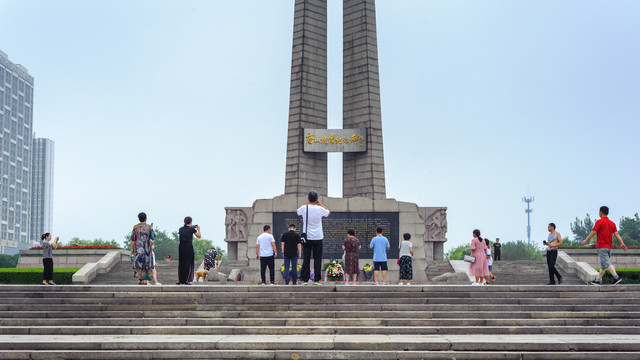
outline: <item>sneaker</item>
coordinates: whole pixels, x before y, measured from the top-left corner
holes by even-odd
[[[313,282],[314,285],[324,285],[320,282]]]
[[[378,282],[373,282],[373,285],[379,285]]]
[[[303,282],[305,281],[301,282],[302,285],[309,285],[310,282]]]
[[[155,285],[158,286],[163,285],[161,283],[157,282],[156,281]]]
[[[260,283],[260,286],[266,286],[266,283]]]
[[[597,279],[596,279],[592,281],[591,280],[590,284],[595,285],[601,285],[601,281]]]
[[[412,284],[408,282],[407,281],[406,285],[409,286]]]
[[[268,285],[271,286],[275,286],[276,284],[272,282]]]
[[[563,277],[559,277],[561,278],[558,278],[558,284],[562,284],[563,280]]]
[[[618,277],[613,279],[613,281],[612,285],[614,285],[619,284],[622,280],[622,279],[619,275]]]
[[[554,282],[550,282],[545,285],[556,285],[556,283]]]
[[[398,286],[402,286],[405,284],[401,282],[400,283],[399,281]]]

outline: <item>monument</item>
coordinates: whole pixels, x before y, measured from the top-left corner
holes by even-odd
[[[290,101],[284,194],[275,198],[256,200],[252,207],[226,207],[226,235],[229,263],[236,267],[244,267],[244,279],[258,279],[259,261],[255,259],[255,242],[265,224],[272,225],[274,238],[278,239],[286,230],[289,223],[301,221],[295,211],[306,203],[308,191],[315,190],[320,194],[322,203],[331,210],[331,215],[324,222],[323,258],[342,257],[341,246],[348,228],[353,228],[362,244],[360,255],[361,268],[366,263],[372,264],[372,253],[369,249],[369,242],[374,235],[376,227],[382,227],[391,244],[389,255],[389,270],[397,270],[396,260],[399,240],[404,232],[411,233],[414,251],[413,264],[414,280],[426,280],[425,270],[428,261],[443,259],[447,228],[446,207],[420,207],[416,204],[387,198],[386,193],[379,78],[375,5],[375,0],[343,0],[343,129],[327,129],[327,0],[295,0],[291,74]],[[327,152],[343,152],[343,198],[327,197]],[[395,279],[391,273],[388,279]]]

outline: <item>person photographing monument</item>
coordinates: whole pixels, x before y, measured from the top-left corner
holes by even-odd
[[[623,251],[627,251],[627,247],[618,233],[615,223],[608,218],[609,210],[608,206],[601,206],[599,210],[600,219],[595,222],[593,229],[586,239],[581,243],[584,245],[596,235],[596,247],[600,263],[600,270],[597,278],[590,282],[594,285],[600,285],[606,269],[608,269],[614,278],[613,285],[619,284],[622,280],[616,271],[610,260],[612,249],[612,245],[613,235],[617,238]]]
[[[188,216],[184,218],[184,226],[180,228],[178,232],[180,241],[179,246],[178,284],[191,285],[191,281],[193,280],[194,268],[194,259],[193,238],[194,234],[199,240],[201,237],[200,227],[198,225],[192,226],[192,217]]]
[[[310,275],[310,266],[311,258],[313,255],[314,267],[314,276],[313,283],[320,285],[322,272],[321,268],[322,264],[322,243],[323,237],[322,218],[330,215],[330,210],[321,203],[318,198],[318,194],[315,190],[308,193],[308,201],[306,205],[302,206],[297,210],[297,214],[303,218],[303,231],[306,235],[306,241],[303,242],[303,262],[301,270],[301,279],[303,285],[311,282]]]
[[[56,285],[53,281],[53,266],[52,251],[58,246],[59,237],[56,237],[51,244],[51,233],[46,233],[41,236],[41,240],[43,240],[43,250],[42,254],[43,260],[42,259],[43,267],[43,285]]]

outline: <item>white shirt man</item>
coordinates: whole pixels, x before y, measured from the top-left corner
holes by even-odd
[[[261,270],[261,277],[262,285],[266,285],[265,272],[267,267],[269,267],[271,285],[275,285],[275,277],[274,260],[277,255],[275,240],[271,233],[271,228],[268,224],[263,227],[264,231],[257,239],[256,248],[256,258],[260,260]]]
[[[323,237],[322,220],[323,217],[328,217],[330,213],[329,209],[327,208],[319,201],[317,192],[311,191],[308,196],[308,203],[297,210],[297,214],[303,217],[303,223],[302,232],[307,234],[307,240],[303,247],[303,264],[301,270],[301,278],[303,286],[311,281],[310,276],[310,260],[313,252],[314,266],[314,283],[320,285],[322,260],[322,241]]]

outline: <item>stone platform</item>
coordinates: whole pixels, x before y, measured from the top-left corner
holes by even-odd
[[[398,201],[394,199],[378,199],[374,200],[362,197],[344,198],[323,197],[319,200],[334,213],[340,213],[348,218],[348,214],[370,214],[374,219],[377,214],[395,215],[394,233],[384,233],[394,245],[387,253],[391,254],[397,251],[397,246],[404,233],[412,233],[414,279],[423,281],[427,280],[426,271],[428,262],[443,260],[447,228],[446,207],[420,207],[413,203]],[[227,207],[226,234],[228,260],[245,262],[247,266],[242,269],[244,280],[259,280],[259,260],[256,260],[255,249],[257,237],[262,234],[264,225],[270,225],[274,230],[286,224],[274,224],[274,219],[280,214],[286,213],[297,219],[296,210],[307,203],[306,196],[283,195],[270,199],[260,199],[255,201],[251,207]],[[332,216],[322,222],[325,236],[324,245],[326,253],[331,248],[340,247],[346,235],[346,227],[343,232],[336,233],[329,224]],[[356,234],[362,245],[360,253],[360,269],[367,263],[373,265],[372,258],[364,255],[368,251],[368,246],[372,236],[367,236],[357,230]],[[389,278],[397,279],[396,257],[389,255],[388,266],[390,270]],[[366,229],[374,233],[378,223],[370,220]],[[283,263],[281,253],[275,262],[278,269]],[[281,233],[273,232],[274,237],[279,241]],[[342,250],[338,250],[336,258],[342,256]],[[329,260],[329,256],[324,256],[323,263]],[[297,232],[304,232],[300,226]],[[344,224],[350,224],[347,219]]]
[[[159,358],[362,359],[640,359],[640,286],[630,285],[604,286],[433,286],[326,285],[270,286],[247,285],[203,286],[42,286],[0,285],[0,358],[34,359],[39,358],[130,358],[153,359]]]

